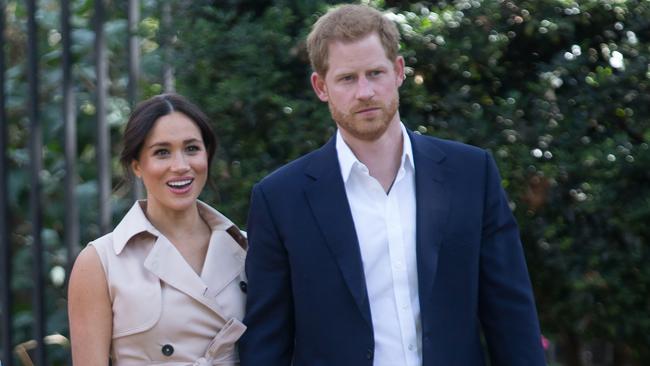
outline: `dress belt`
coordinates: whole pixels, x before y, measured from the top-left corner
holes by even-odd
[[[232,317],[217,334],[211,342],[206,350],[205,355],[194,362],[192,366],[234,365],[239,363],[239,358],[235,349],[235,343],[242,335],[246,329],[246,326],[240,321]]]

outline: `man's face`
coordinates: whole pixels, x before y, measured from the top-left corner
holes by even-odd
[[[373,33],[357,41],[345,43],[340,41],[330,43],[329,48],[328,71],[324,77],[316,73],[312,73],[312,85],[316,93],[321,100],[328,103],[332,117],[339,127],[344,138],[353,138],[364,141],[375,141],[384,134],[390,124],[399,122],[399,116],[397,112],[399,101],[398,88],[402,85],[404,74],[404,61],[401,56],[393,60],[388,59],[377,34]]]

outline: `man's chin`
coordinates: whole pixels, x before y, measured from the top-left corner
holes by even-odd
[[[370,126],[366,128],[351,128],[342,127],[340,124],[339,126],[346,134],[355,139],[362,141],[368,142],[372,142],[376,141],[382,137],[387,130],[387,126],[381,125],[376,125]],[[379,124],[379,122],[376,123]]]

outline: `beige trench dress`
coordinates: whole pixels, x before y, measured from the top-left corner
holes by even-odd
[[[239,365],[239,359],[235,344],[246,328],[241,322],[244,315],[246,284],[244,269],[246,240],[239,230],[224,216],[204,203],[199,202],[199,213],[211,228],[212,232],[204,266],[200,275],[193,270],[177,250],[148,220],[143,211],[147,201],[140,201],[135,203],[113,232],[89,243],[96,248],[106,275],[113,312],[113,330],[111,350],[111,358],[114,366],[147,365],[194,365],[198,366],[219,365]]]

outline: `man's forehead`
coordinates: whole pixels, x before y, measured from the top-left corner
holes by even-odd
[[[375,38],[381,43],[379,34],[375,31],[365,34],[353,37],[333,37],[327,40],[328,47],[331,47],[331,45],[337,43],[347,45],[360,42],[370,38]]]
[[[395,60],[390,60],[388,56],[383,48],[376,48],[364,46],[361,46],[357,48],[348,48],[344,44],[342,48],[340,43],[339,45],[331,45],[327,59],[327,63],[328,69],[335,68],[344,68],[348,67],[352,68],[365,67],[370,67],[389,66],[394,64]]]

